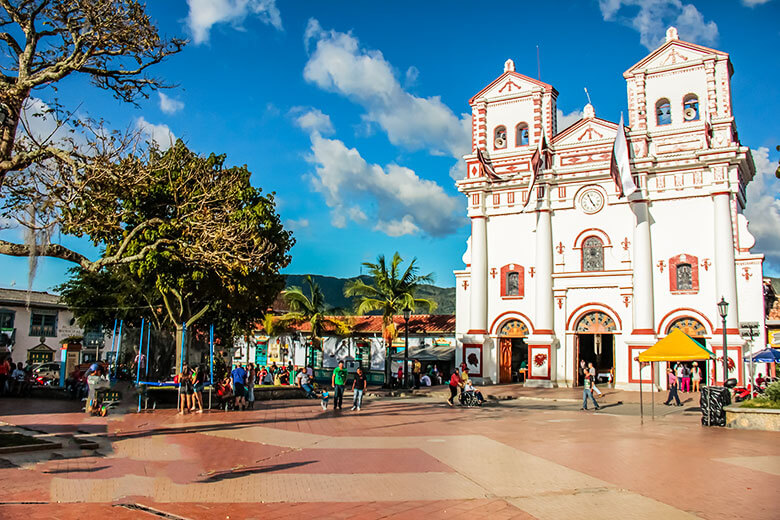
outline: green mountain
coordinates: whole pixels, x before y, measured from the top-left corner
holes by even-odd
[[[344,285],[358,278],[341,278],[319,275],[312,275],[313,279],[321,288],[325,297],[326,305],[329,310],[343,309],[353,311],[355,304],[344,296]],[[421,298],[430,299],[437,302],[438,306],[433,314],[455,314],[455,287],[444,288],[433,285],[423,285],[416,296]],[[304,275],[287,274],[287,287],[297,286],[302,288]],[[372,283],[372,278],[368,276],[359,277],[367,284]]]

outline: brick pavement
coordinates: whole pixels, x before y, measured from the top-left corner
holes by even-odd
[[[299,518],[304,515],[325,518],[555,518],[583,515],[590,518],[776,518],[775,491],[780,483],[780,453],[774,433],[702,428],[696,416],[671,415],[640,425],[637,416],[578,412],[570,403],[555,407],[532,406],[531,401],[515,400],[480,409],[450,408],[431,398],[369,400],[361,413],[322,411],[311,400],[262,403],[256,410],[242,413],[217,412],[181,417],[168,410],[142,414],[113,415],[104,419],[88,418],[67,408],[44,406],[39,414],[32,400],[21,415],[0,399],[0,420],[57,432],[102,431],[101,450],[66,457],[36,454],[0,458],[0,481],[3,485],[0,513],[1,518],[83,518],[108,512],[120,520],[127,511],[139,518],[160,516],[120,505],[137,503],[179,518]],[[94,503],[86,516],[83,502]],[[45,504],[9,504],[36,500]],[[52,510],[51,504],[57,500],[65,503]]]

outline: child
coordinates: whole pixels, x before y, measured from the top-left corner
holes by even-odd
[[[326,386],[322,391],[321,396],[322,400],[321,401],[321,405],[323,410],[327,410],[328,404],[329,394],[328,389]]]

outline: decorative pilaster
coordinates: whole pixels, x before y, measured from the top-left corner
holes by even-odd
[[[488,274],[487,257],[487,222],[485,216],[472,216],[471,253],[471,276],[470,299],[470,327],[469,334],[487,334],[487,278]]]
[[[716,297],[718,301],[722,296],[729,304],[727,319],[727,327],[728,333],[738,333],[738,316],[736,272],[735,267],[734,239],[731,210],[731,193],[725,190],[712,193],[714,206],[715,254],[714,262],[716,278]],[[713,310],[716,302],[712,302]]]

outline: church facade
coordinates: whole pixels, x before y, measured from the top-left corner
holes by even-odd
[[[466,176],[456,184],[467,199],[471,230],[462,270],[456,271],[456,312],[457,362],[466,362],[473,377],[489,384],[525,378],[529,386],[577,386],[580,361],[593,362],[602,378],[612,378],[618,388],[638,389],[638,383],[665,379],[638,365],[635,356],[678,327],[721,357],[723,324],[716,305],[723,297],[729,304],[726,326],[730,376],[744,382],[747,376],[741,359],[746,347],[739,335],[739,322],[758,321],[763,335],[762,255],[750,252],[754,244],[743,211],[747,203],[745,188],[756,172],[749,148],[740,143],[732,110],[730,82],[733,70],[728,54],[680,40],[675,29],[670,27],[664,44],[626,71],[628,115],[627,134],[636,193],[622,198],[610,173],[610,161],[618,124],[598,117],[592,105],[585,106],[582,119],[560,132],[556,122],[558,92],[550,85],[515,72],[512,60],[506,60],[503,73],[469,101],[472,109],[472,153],[465,156]],[[530,191],[533,155],[544,133],[550,158]],[[705,369],[705,377],[722,380],[722,362],[713,371],[711,362]],[[755,345],[764,345],[763,336],[755,339]]]

